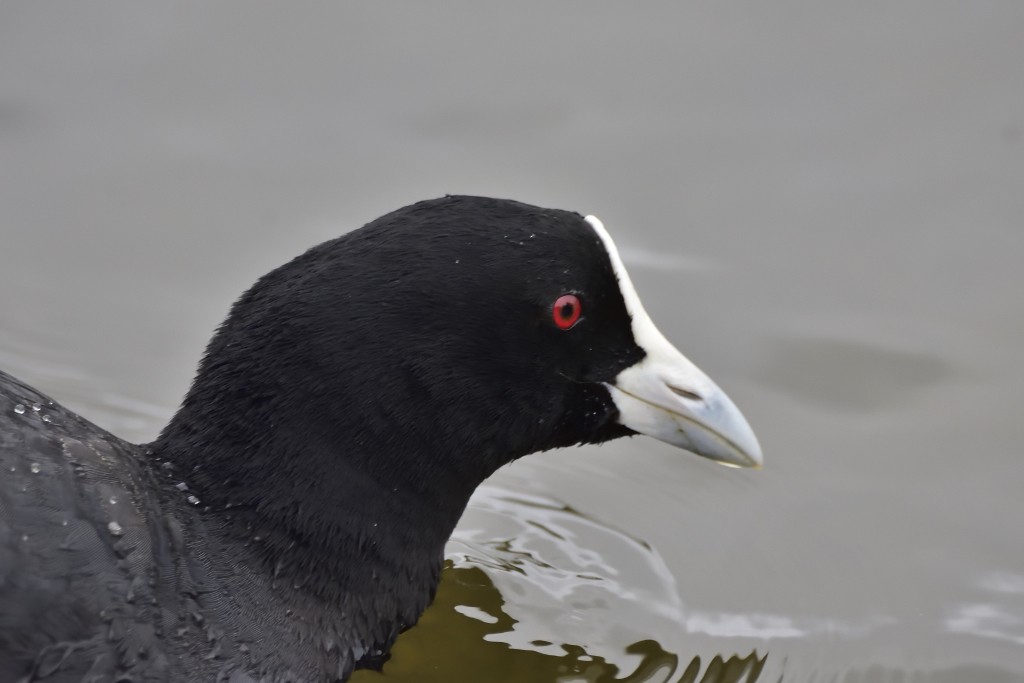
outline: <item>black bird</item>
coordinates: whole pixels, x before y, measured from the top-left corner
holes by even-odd
[[[5,373],[0,377],[0,681],[339,681],[360,667],[380,667],[397,635],[416,622],[438,586],[444,546],[475,488],[499,467],[529,453],[642,433],[730,465],[760,466],[762,454],[750,427],[726,395],[662,336],[644,310],[608,234],[597,218],[498,199],[452,196],[410,205],[312,249],[263,277],[237,301],[207,348],[189,393],[156,442],[137,446],[118,439]]]

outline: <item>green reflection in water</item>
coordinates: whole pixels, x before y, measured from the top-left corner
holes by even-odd
[[[766,659],[753,652],[745,656],[715,656],[705,665],[700,657],[695,657],[683,668],[676,654],[667,651],[653,639],[636,642],[626,648],[626,652],[641,661],[634,671],[626,672],[599,656],[588,654],[582,646],[564,643],[557,644],[565,654],[556,656],[536,651],[512,649],[506,643],[488,640],[487,636],[510,631],[516,622],[502,610],[504,600],[486,573],[478,567],[454,567],[449,561],[445,568],[435,601],[422,617],[417,625],[400,636],[382,673],[362,670],[353,676],[352,683],[380,683],[384,681],[414,681],[421,683],[479,682],[484,683],[608,683],[615,681],[634,683],[658,683],[669,681],[684,683],[752,683],[758,680]],[[551,643],[535,642],[549,652]],[[459,612],[456,608],[476,614],[473,618]]]

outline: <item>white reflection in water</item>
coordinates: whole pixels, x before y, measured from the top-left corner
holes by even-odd
[[[1024,645],[1024,575],[1007,572],[992,572],[984,575],[977,581],[977,586],[984,591],[996,594],[996,599],[1000,604],[987,601],[964,604],[955,609],[945,620],[945,627],[949,632],[966,634]]]
[[[824,616],[722,611],[685,607],[674,577],[657,550],[641,540],[550,499],[488,484],[479,488],[447,548],[447,557],[457,566],[483,567],[505,600],[501,609],[515,622],[509,630],[485,636],[487,640],[506,644],[511,649],[531,651],[558,657],[565,655],[564,645],[580,646],[588,655],[600,656],[623,672],[637,671],[643,658],[625,651],[628,645],[649,639],[682,658],[772,650],[771,641],[800,640],[820,648],[832,642],[894,642],[907,627],[907,622],[890,615],[870,615],[848,620]],[[966,634],[1018,645],[1024,644],[1024,574],[991,571],[971,583],[987,596],[951,609],[933,622],[934,633]],[[468,605],[457,609],[463,616],[495,624],[498,616]],[[772,677],[782,673],[786,661],[768,659]]]
[[[863,637],[896,623],[895,619],[879,616],[852,622],[823,617],[804,617],[762,613],[736,613],[686,609],[677,589],[676,580],[658,552],[648,544],[552,500],[487,484],[479,488],[447,548],[447,557],[457,566],[483,567],[506,600],[502,608],[515,622],[510,630],[486,636],[487,640],[506,643],[510,648],[563,656],[562,644],[580,645],[589,655],[601,656],[624,671],[636,670],[641,658],[625,652],[625,647],[641,640],[655,640],[666,650],[682,655],[746,652],[777,639]],[[495,624],[495,616],[465,605],[458,610],[469,617]],[[713,653],[693,651],[711,646]]]
[[[674,578],[660,555],[645,543],[561,504],[538,496],[509,491],[485,484],[477,490],[448,550],[448,556],[457,566],[464,563],[510,571],[530,578],[532,584],[550,598],[570,601],[580,593],[597,591],[628,599],[649,602],[653,610],[665,617],[678,620],[682,617],[682,602],[677,594]]]
[[[479,608],[471,605],[458,605],[454,607],[455,611],[465,616],[487,624],[493,624],[498,622],[498,617],[494,616]]]
[[[624,652],[626,645],[652,638],[667,648],[678,647],[679,625],[686,619],[673,576],[660,555],[645,543],[552,500],[486,484],[478,489],[447,548],[447,557],[457,566],[483,567],[506,601],[502,609],[516,622],[510,631],[487,636],[488,640],[506,643],[510,648],[535,651],[554,656],[565,655],[561,644],[575,644],[629,672],[640,666],[641,657]]]
[[[798,618],[781,615],[696,612],[691,612],[686,619],[686,630],[690,633],[699,633],[720,637],[740,637],[766,640],[782,638],[799,638],[822,634],[862,637],[867,635],[878,628],[896,623],[893,618],[879,617],[865,620],[859,623],[847,622],[832,619],[808,617]]]
[[[990,604],[971,604],[962,606],[944,621],[948,630],[955,633],[960,633],[1024,644],[1024,620],[1011,614],[1000,608]]]

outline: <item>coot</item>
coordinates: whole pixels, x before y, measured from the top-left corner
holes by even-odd
[[[154,443],[134,446],[113,436],[8,375],[0,372],[0,681],[337,681],[360,667],[380,667],[398,633],[414,624],[436,591],[446,542],[475,488],[499,467],[529,453],[641,433],[730,465],[760,466],[762,454],[749,425],[724,393],[665,339],[645,312],[609,235],[597,218],[492,198],[449,196],[404,207],[343,236],[319,245],[263,277],[238,300],[206,349],[194,382],[178,411]]]

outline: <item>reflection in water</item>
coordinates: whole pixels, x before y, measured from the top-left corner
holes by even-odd
[[[968,634],[979,637],[1024,645],[1024,617],[1018,616],[1024,613],[1024,575],[1007,572],[990,572],[977,581],[977,588],[987,594],[979,601],[961,605],[948,615],[945,621],[946,629],[951,632]]]
[[[624,648],[625,653],[640,662],[628,672],[600,655],[592,654],[578,644],[537,641],[534,649],[514,648],[497,638],[513,629],[517,623],[503,611],[504,600],[487,573],[477,567],[455,566],[449,561],[446,566],[436,599],[417,625],[399,638],[382,673],[360,670],[352,679],[354,683],[371,683],[378,680],[417,681],[425,683],[463,681],[503,683],[535,682],[540,683],[601,683],[615,681],[646,683],[677,681],[681,683],[737,683],[757,681],[766,659],[754,652],[746,656],[713,657],[705,663],[700,657],[694,657],[682,668],[678,657],[653,640],[638,641]],[[467,606],[473,616],[465,616]]]
[[[980,603],[960,606],[955,612],[946,619],[946,625],[948,630],[955,633],[963,633],[1006,641],[1024,645],[1024,620],[993,604]]]
[[[834,619],[807,617],[798,618],[782,615],[750,613],[718,613],[690,612],[686,619],[686,633],[700,633],[717,637],[739,637],[765,640],[788,638],[806,638],[821,634],[840,635],[850,638],[864,636],[883,627],[895,625],[895,619],[884,617],[865,618],[859,621],[841,621]]]
[[[670,650],[685,645],[686,621],[674,580],[660,556],[643,542],[566,507],[544,499],[485,486],[479,490],[448,547],[448,559],[436,599],[416,627],[401,635],[382,673],[361,671],[353,679],[365,683],[382,678],[403,681],[584,682],[624,681],[637,682],[737,683],[757,681],[767,659],[756,652],[743,656],[680,657]]]

